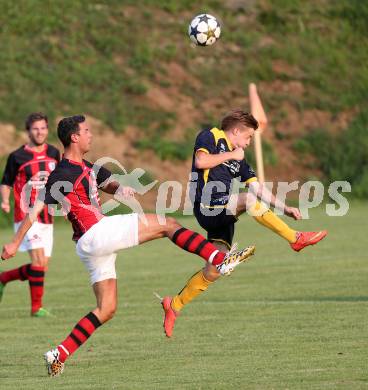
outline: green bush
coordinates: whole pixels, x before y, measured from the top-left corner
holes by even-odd
[[[153,59],[153,55],[152,48],[145,43],[143,44],[137,45],[134,49],[133,53],[129,61],[129,65],[133,68],[140,72],[144,71],[149,68],[151,64]]]
[[[334,7],[330,9],[329,14],[332,17],[338,19],[344,19],[348,21],[352,28],[360,31],[367,36],[368,34],[368,2],[360,0],[341,0],[336,3]]]
[[[278,160],[277,155],[273,147],[270,143],[265,140],[262,140],[262,152],[265,166],[266,165],[274,166],[276,165]],[[255,169],[256,167],[256,161],[253,147],[249,147],[245,152],[247,163]]]
[[[158,157],[162,160],[180,160],[184,161],[192,154],[193,150],[193,143],[185,141],[181,142],[170,141],[157,137],[158,138],[140,140],[136,142],[135,146],[140,149],[149,149],[153,150]]]
[[[333,135],[321,129],[314,130],[298,142],[299,146],[299,151],[305,153],[310,153],[315,156],[318,168],[322,171],[328,181],[346,180],[352,185],[352,195],[361,198],[368,198],[368,134],[367,130],[368,122],[368,111],[362,111],[352,122],[350,126],[338,135]],[[301,149],[299,145],[304,145]]]

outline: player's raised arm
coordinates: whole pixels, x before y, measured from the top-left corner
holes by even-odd
[[[104,192],[110,194],[114,194],[120,196],[124,198],[133,197],[136,192],[134,188],[127,186],[123,186],[117,181],[114,180],[100,187],[100,189]]]
[[[34,222],[37,221],[38,216],[42,211],[44,207],[44,202],[37,200],[34,206],[31,211],[30,211],[22,222],[19,228],[13,237],[12,241],[9,243],[4,245],[1,256],[2,260],[6,260],[12,257],[14,257],[25,235],[31,227]]]
[[[218,145],[218,140],[214,135],[223,134],[222,130],[215,128],[211,130],[204,130],[199,133],[195,141],[194,150],[194,165],[196,169],[211,169],[227,161],[233,160],[237,160],[239,161],[244,159],[244,149],[238,145],[233,144],[234,149],[232,151],[230,147],[219,150]]]
[[[241,148],[237,148],[232,151],[218,154],[211,154],[201,149],[198,150],[195,155],[195,167],[198,169],[210,169],[215,167],[221,164],[226,161],[231,160],[244,160],[244,150]]]
[[[105,193],[112,194],[126,198],[133,197],[136,192],[133,187],[126,186],[122,186],[118,181],[113,179],[112,174],[109,170],[101,166],[94,166],[95,174],[97,171],[96,178],[97,183],[99,189]]]

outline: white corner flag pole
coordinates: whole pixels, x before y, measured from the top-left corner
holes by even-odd
[[[256,161],[258,182],[265,183],[264,165],[263,160],[261,135],[267,126],[268,122],[267,118],[257,91],[256,85],[252,82],[249,86],[249,93],[250,107],[252,115],[256,118],[259,124],[259,128],[255,131],[254,138],[254,144]]]

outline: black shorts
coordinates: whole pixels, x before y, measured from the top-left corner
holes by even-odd
[[[215,242],[223,243],[230,249],[233,239],[235,228],[235,224],[237,220],[236,216],[227,213],[227,209],[223,208],[219,214],[215,215],[208,215],[209,210],[212,214],[219,209],[209,208],[202,208],[199,204],[195,203],[194,206],[194,214],[200,226],[207,231],[207,237],[208,241]],[[207,210],[207,216],[205,213]]]

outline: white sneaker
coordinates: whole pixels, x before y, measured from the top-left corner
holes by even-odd
[[[250,259],[250,257],[254,254],[255,250],[255,246],[248,246],[248,247],[242,250],[238,251],[231,251],[227,253],[222,263],[217,266],[216,267],[219,272],[223,275],[230,275],[239,264],[246,261]]]
[[[57,348],[54,349],[49,351],[44,354],[44,358],[45,360],[48,373],[48,375],[53,377],[58,376],[63,373],[64,367],[64,363],[63,363],[59,360],[60,354]]]

